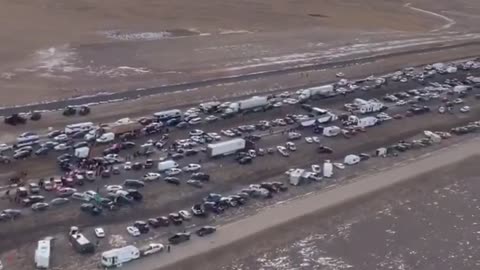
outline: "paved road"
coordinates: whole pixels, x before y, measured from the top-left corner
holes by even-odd
[[[142,259],[124,266],[123,269],[128,270],[140,269],[145,270],[174,269],[186,269],[194,265],[197,255],[206,258],[210,256],[215,256],[215,252],[232,244],[241,241],[246,241],[265,231],[281,225],[289,223],[306,216],[337,207],[380,191],[399,183],[405,182],[417,175],[428,172],[449,164],[461,161],[467,158],[480,153],[480,140],[474,140],[446,149],[441,150],[433,155],[426,156],[417,161],[369,176],[361,177],[352,183],[320,193],[291,201],[260,212],[242,220],[220,227],[216,234],[202,239],[194,238],[190,243],[174,246],[170,254],[163,254]]]
[[[437,46],[425,48],[418,48],[405,51],[401,51],[374,55],[365,57],[346,60],[324,63],[319,63],[301,66],[261,72],[241,75],[208,79],[200,81],[142,89],[143,90],[131,90],[81,98],[64,100],[28,105],[13,107],[0,108],[0,116],[6,116],[15,113],[26,112],[34,110],[55,110],[63,108],[70,105],[79,105],[92,103],[105,102],[113,100],[121,100],[132,99],[164,93],[204,87],[220,84],[224,84],[250,80],[271,76],[317,70],[343,67],[355,64],[359,64],[371,62],[382,59],[407,55],[438,51],[480,44],[480,41],[471,41],[447,45],[441,44]]]

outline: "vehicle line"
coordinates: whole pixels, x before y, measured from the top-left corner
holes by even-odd
[[[124,267],[125,270],[136,269],[152,270],[169,269],[183,269],[181,263],[190,264],[198,259],[213,256],[230,245],[234,243],[251,239],[273,228],[290,224],[303,217],[336,208],[351,202],[382,191],[395,185],[415,180],[418,175],[455,163],[460,162],[479,153],[480,142],[476,139],[464,144],[450,148],[435,155],[423,157],[414,162],[386,171],[359,177],[351,183],[323,192],[269,208],[268,211],[263,210],[253,215],[241,220],[219,227],[217,233],[205,239],[197,239],[185,245],[177,245],[168,256],[160,256],[147,258]]]

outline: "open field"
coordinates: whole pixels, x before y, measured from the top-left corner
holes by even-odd
[[[276,1],[272,4],[251,2],[226,3],[213,0],[200,3],[188,3],[180,1],[163,1],[159,3],[146,0],[138,2],[124,1],[68,1],[60,3],[48,0],[37,2],[1,0],[0,22],[3,26],[0,35],[4,43],[0,50],[2,87],[0,94],[1,106],[14,105],[79,96],[107,91],[111,92],[226,76],[233,76],[256,71],[277,69],[281,67],[322,62],[374,52],[403,49],[415,46],[477,39],[476,35],[464,35],[476,32],[478,4],[471,1],[456,2],[454,6],[448,1],[419,0],[411,3],[372,0],[364,1],[360,4],[350,0],[336,1]],[[35,20],[18,21],[19,16],[34,17]]]

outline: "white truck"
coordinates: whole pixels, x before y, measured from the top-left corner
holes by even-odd
[[[377,118],[372,116],[367,116],[369,117],[358,118],[358,120],[356,124],[356,126],[364,128],[373,126],[377,124],[378,123],[378,119]]]
[[[268,97],[264,96],[254,96],[250,98],[231,103],[228,108],[224,109],[226,114],[231,114],[236,113],[242,111],[251,110],[265,107],[269,104],[268,99]]]
[[[327,137],[333,137],[338,135],[339,133],[340,135],[341,129],[337,126],[328,126],[330,127],[325,127],[323,130],[323,135]]]
[[[115,133],[111,132],[109,132],[102,134],[98,139],[97,137],[96,142],[101,144],[108,143],[114,141],[115,137]]]
[[[305,100],[316,96],[321,97],[332,97],[337,95],[337,94],[334,89],[334,85],[324,85],[322,86],[314,87],[301,90],[296,93],[299,93],[299,99],[301,100]]]
[[[86,158],[88,157],[90,152],[90,148],[86,146],[82,147],[80,147],[75,149],[74,152],[74,156],[81,159]]]
[[[50,246],[51,238],[47,238],[42,240],[38,241],[37,249],[35,251],[35,267],[38,269],[48,269],[49,267],[50,260],[51,244]]]
[[[289,175],[289,183],[292,185],[296,186],[300,184],[303,176],[305,172],[305,170],[303,169],[296,169],[292,171],[291,171]]]
[[[123,247],[110,250],[103,252],[102,255],[101,262],[104,267],[118,267],[122,266],[122,264],[139,258],[140,256],[140,252],[138,248],[132,245],[130,245]]]
[[[354,111],[360,113],[360,114],[364,114],[382,111],[382,110],[386,108],[384,104],[377,100],[373,99],[367,101],[359,98],[356,98],[353,103],[356,108]]]
[[[177,168],[179,165],[175,161],[171,160],[166,160],[158,163],[158,167],[157,168],[160,172],[168,170],[173,168]]]
[[[325,160],[324,164],[323,165],[323,176],[326,178],[331,178],[333,175],[333,164],[329,161],[331,160]]]
[[[223,156],[235,153],[237,151],[245,149],[246,145],[246,141],[244,139],[240,138],[230,140],[213,144],[208,144],[207,147],[207,153],[209,157]]]

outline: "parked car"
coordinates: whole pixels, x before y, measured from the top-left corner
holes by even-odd
[[[169,169],[164,173],[168,176],[172,176],[180,174],[183,171],[180,169],[176,168],[173,168]]]
[[[201,217],[205,217],[207,215],[205,209],[204,205],[202,204],[196,204],[191,207],[191,211],[194,216]]]
[[[198,236],[202,237],[206,235],[212,234],[212,233],[216,232],[216,227],[212,226],[203,226],[195,232]]]
[[[179,178],[175,177],[165,177],[164,180],[166,182],[170,184],[179,185],[180,185],[181,182],[180,182]]]
[[[66,198],[56,198],[50,201],[50,205],[55,206],[60,206],[68,203],[70,200]]]
[[[42,211],[46,210],[49,206],[49,204],[44,202],[37,202],[39,203],[35,203],[31,206],[32,210],[37,211]]]
[[[200,180],[196,180],[190,179],[189,181],[188,179],[186,183],[194,187],[198,188],[202,188],[203,186],[202,182]]]
[[[93,216],[97,216],[101,214],[102,213],[102,209],[91,203],[83,203],[80,207],[81,210],[92,215]]]
[[[193,172],[197,171],[201,169],[201,165],[197,164],[190,163],[192,164],[189,164],[182,169],[184,171],[189,172]]]
[[[154,181],[160,179],[161,175],[158,173],[152,172],[150,172],[148,173],[143,176],[143,180],[146,181]]]
[[[177,213],[171,213],[170,215],[169,213],[169,218],[172,224],[175,225],[181,225],[183,222],[183,218]]]
[[[127,187],[140,188],[144,187],[146,183],[140,180],[130,179],[128,179],[124,181],[123,185]]]
[[[164,216],[159,216],[161,217],[157,217],[156,219],[159,223],[159,225],[165,227],[169,226],[170,222],[169,218]]]
[[[199,172],[201,173],[194,173],[191,175],[191,179],[196,180],[205,181],[209,181],[210,179],[210,175],[206,174],[207,173],[203,173]]]
[[[182,218],[182,219],[186,221],[191,219],[192,217],[192,215],[186,210],[181,210],[180,209],[179,214]]]
[[[97,238],[104,238],[105,236],[105,232],[103,228],[99,227],[98,227],[94,229],[95,234]]]
[[[129,226],[125,229],[127,229],[127,231],[130,235],[135,237],[140,236],[141,233],[140,232],[136,227],[132,226]]]
[[[147,245],[141,248],[140,247],[140,252],[143,256],[147,256],[153,254],[161,252],[164,250],[164,245],[157,243],[151,243]]]
[[[145,234],[149,232],[149,227],[147,222],[143,221],[135,221],[133,225],[133,226],[137,228],[141,234]]]
[[[190,240],[190,233],[178,233],[168,238],[169,243],[174,244],[174,245],[179,244],[186,241]]]
[[[29,183],[28,188],[29,186],[30,193],[35,194],[39,193],[40,191],[40,186],[36,183]]]

